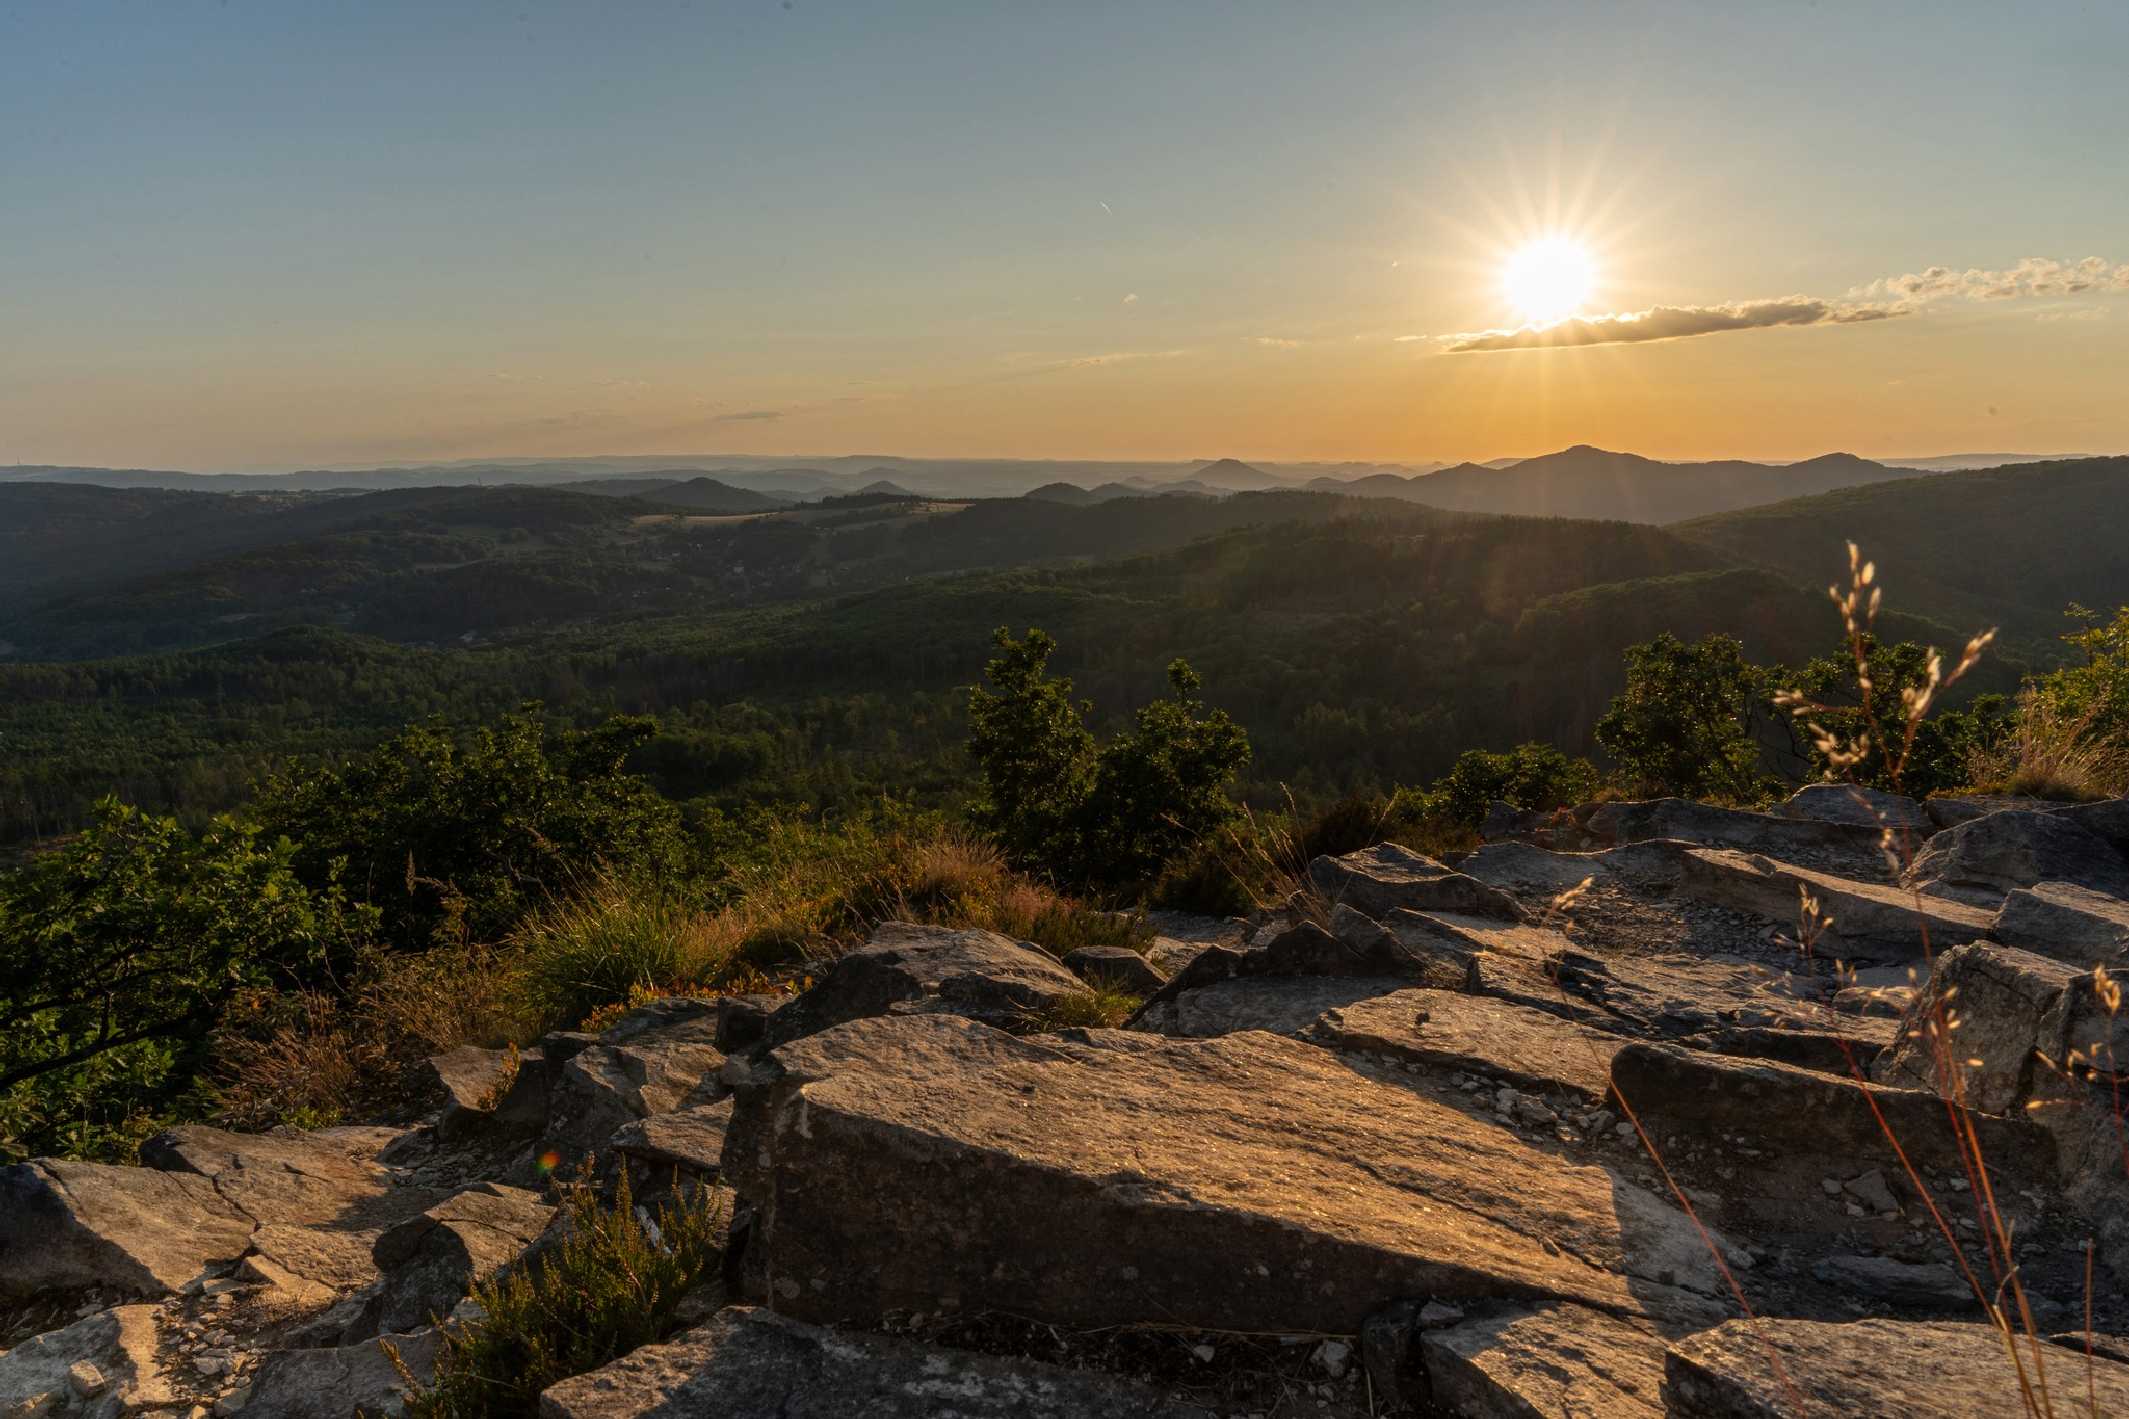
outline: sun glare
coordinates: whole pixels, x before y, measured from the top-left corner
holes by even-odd
[[[1533,241],[1512,252],[1502,270],[1502,284],[1509,301],[1527,322],[1538,325],[1550,324],[1577,314],[1591,294],[1595,270],[1587,249],[1569,238],[1554,236]]]

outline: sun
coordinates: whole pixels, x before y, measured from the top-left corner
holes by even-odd
[[[1508,299],[1527,322],[1537,325],[1548,325],[1579,313],[1591,294],[1595,275],[1594,264],[1586,248],[1570,238],[1550,235],[1530,242],[1511,252],[1502,269],[1502,284]]]

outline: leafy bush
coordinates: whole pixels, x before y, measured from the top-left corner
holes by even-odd
[[[1818,740],[1799,738],[1796,748],[1808,759],[1815,777],[1851,777],[1863,786],[1924,796],[1966,786],[1974,760],[1993,751],[2010,731],[2009,703],[2000,695],[1982,695],[1967,706],[1909,722],[1906,701],[1928,683],[1931,650],[1912,642],[1884,644],[1866,633],[1859,642],[1868,688],[1854,649],[1815,659],[1794,670],[1777,668],[1766,676],[1815,702],[1815,720],[1842,744],[1865,743],[1863,759],[1836,772]],[[1872,724],[1880,728],[1875,736],[1865,734]]]
[[[539,1414],[539,1392],[564,1378],[592,1371],[640,1347],[666,1338],[683,1324],[682,1301],[700,1288],[718,1288],[729,1215],[710,1189],[696,1191],[646,1217],[633,1205],[624,1173],[612,1206],[604,1206],[590,1189],[574,1190],[567,1201],[571,1231],[532,1265],[512,1266],[501,1279],[477,1286],[473,1297],[483,1312],[479,1319],[444,1327],[434,1386],[414,1392],[407,1407],[410,1419],[512,1419]]]
[[[1488,805],[1497,800],[1525,810],[1548,810],[1587,801],[1595,794],[1599,782],[1596,767],[1584,758],[1571,758],[1554,746],[1527,742],[1505,752],[1465,751],[1435,787],[1443,813],[1453,822],[1475,829],[1483,820]]]
[[[1730,636],[1711,635],[1691,646],[1667,632],[1626,650],[1627,686],[1595,725],[1595,737],[1628,776],[1650,791],[1688,797],[1751,800],[1765,796],[1766,783],[1759,769],[1760,750],[1753,732],[1755,714],[1769,697],[1760,671],[1744,658],[1741,642]]]
[[[1235,817],[1226,787],[1250,756],[1247,735],[1227,715],[1202,703],[1200,677],[1181,659],[1168,665],[1170,693],[1135,712],[1133,728],[1100,745],[1084,723],[1089,706],[1073,700],[1071,682],[1045,673],[1056,642],[1038,629],[1017,641],[1002,627],[993,636],[1000,652],[986,667],[992,690],[978,685],[969,691],[970,753],[984,775],[986,795],[976,819],[1001,843],[1013,864],[1077,883],[1111,889],[1147,882],[1168,862]]]
[[[197,838],[179,826],[106,798],[91,827],[70,843],[0,881],[0,1013],[10,1024],[0,1035],[0,1156],[50,1152],[121,1157],[193,1088],[209,1035],[231,998],[243,990],[298,985],[352,959],[375,917],[345,902],[328,870],[318,891],[297,880],[291,844],[268,841],[258,828],[218,818]]]
[[[257,822],[299,844],[295,862],[306,881],[321,882],[344,860],[349,887],[382,909],[384,940],[411,950],[446,940],[498,940],[532,904],[591,875],[602,863],[677,873],[686,858],[678,811],[622,766],[630,749],[656,731],[653,721],[617,717],[594,729],[551,731],[528,709],[461,738],[437,722],[408,728],[373,751],[336,766],[284,772],[267,781],[250,812]]]

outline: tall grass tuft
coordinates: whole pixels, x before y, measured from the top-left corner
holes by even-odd
[[[210,1085],[216,1119],[226,1126],[254,1132],[279,1124],[319,1128],[351,1119],[405,1118],[424,1101],[423,1061],[461,1044],[495,1046],[529,1037],[535,1025],[525,1014],[513,953],[479,945],[452,945],[412,954],[379,951],[364,959],[348,991],[250,992],[231,1003],[210,1044],[215,1063]]]
[[[2056,697],[2030,685],[2019,697],[2017,712],[2009,739],[1996,748],[1977,750],[1968,768],[1971,781],[1980,790],[2058,800],[2081,801],[2129,795],[2129,748],[2096,732],[2096,718],[2105,706],[2097,700],[2075,714]]]
[[[608,875],[595,880],[580,894],[553,902],[532,912],[510,938],[521,989],[531,1014],[548,1026],[571,1026],[598,1010],[656,990],[675,994],[709,987],[734,959],[744,938],[742,924],[732,912],[707,913],[659,886]]]

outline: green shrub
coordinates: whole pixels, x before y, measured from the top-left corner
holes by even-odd
[[[1038,629],[1015,641],[1003,627],[994,634],[999,653],[986,667],[993,690],[974,686],[969,696],[970,754],[984,775],[986,795],[975,814],[1015,865],[1079,885],[1106,890],[1141,886],[1156,877],[1166,864],[1233,819],[1237,810],[1225,789],[1249,758],[1248,736],[1225,714],[1200,700],[1201,678],[1181,659],[1167,666],[1170,694],[1137,710],[1131,729],[1099,745],[1083,721],[1089,706],[1073,700],[1071,682],[1045,673],[1056,642]]]
[[[1549,744],[1525,743],[1505,752],[1465,751],[1435,788],[1441,810],[1450,821],[1474,829],[1482,822],[1488,805],[1497,799],[1524,810],[1549,810],[1586,801],[1596,793],[1599,781],[1595,766],[1585,759],[1572,758]]]
[[[1626,650],[1627,686],[1594,727],[1597,740],[1638,786],[1661,794],[1746,801],[1759,799],[1768,792],[1753,725],[1770,698],[1760,670],[1744,659],[1741,643],[1731,636],[1711,635],[1690,646],[1667,632]]]
[[[255,820],[298,844],[296,866],[308,881],[321,882],[342,862],[349,889],[382,909],[384,939],[399,948],[418,949],[444,940],[499,940],[537,901],[567,890],[603,866],[677,874],[688,864],[678,810],[622,766],[630,750],[656,730],[653,721],[617,717],[594,729],[551,731],[528,709],[461,737],[439,723],[410,727],[374,750],[339,765],[286,771],[267,781],[250,811]]]
[[[567,1200],[573,1230],[533,1265],[511,1268],[502,1279],[477,1286],[473,1296],[483,1313],[479,1319],[444,1327],[434,1386],[414,1392],[408,1406],[409,1419],[514,1419],[538,1415],[538,1394],[559,1380],[596,1369],[638,1348],[666,1338],[682,1324],[682,1300],[699,1287],[717,1288],[730,1216],[711,1190],[701,1189],[663,1207],[647,1222],[636,1214],[624,1175],[612,1206],[602,1205],[590,1189],[575,1189]]]
[[[227,1003],[241,990],[300,985],[349,962],[374,922],[372,914],[349,905],[333,885],[314,892],[296,878],[288,842],[268,842],[257,828],[218,818],[200,836],[108,798],[97,806],[95,822],[79,838],[0,880],[0,1019],[0,1157],[50,1152],[82,1156],[126,1156],[159,1116],[191,1093],[204,1058],[205,1043]]]

